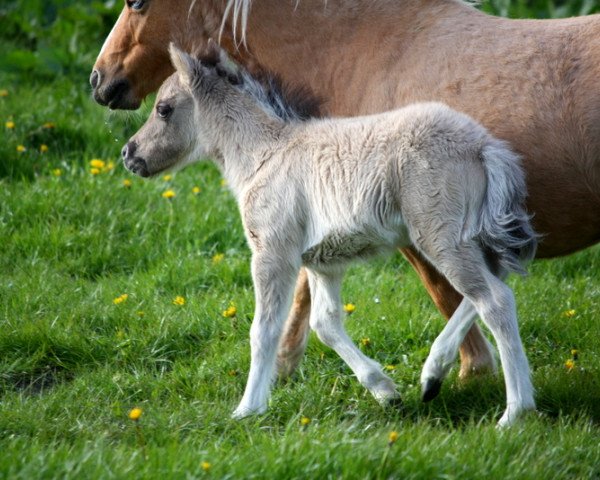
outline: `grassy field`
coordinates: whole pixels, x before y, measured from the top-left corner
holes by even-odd
[[[502,378],[488,377],[461,383],[453,372],[435,401],[421,404],[418,376],[432,342],[444,323],[409,266],[399,255],[352,268],[345,281],[343,300],[357,306],[346,322],[350,335],[368,354],[383,364],[400,387],[406,407],[402,412],[380,408],[335,354],[312,337],[304,363],[293,379],[275,388],[267,415],[236,422],[228,417],[241,397],[249,364],[248,334],[254,306],[248,252],[233,199],[213,167],[199,164],[175,175],[146,182],[127,174],[118,160],[119,149],[145,118],[149,103],[138,114],[109,113],[92,102],[87,81],[90,66],[117,9],[95,2],[92,10],[72,6],[53,13],[40,1],[18,15],[10,6],[0,8],[0,21],[9,26],[1,38],[0,84],[0,478],[482,478],[600,478],[600,247],[561,259],[535,262],[527,279],[514,278],[523,341],[530,360],[539,412],[512,429],[498,432],[494,426],[505,404]],[[560,5],[540,13],[527,2],[497,2],[484,8],[515,16],[547,16],[564,14]],[[596,10],[595,2],[573,2],[567,14]],[[29,14],[48,20],[54,28],[46,31],[40,21],[25,32]],[[53,42],[58,29],[81,41]],[[137,423],[127,417],[134,406],[143,410]],[[236,306],[235,317],[222,315],[229,306]],[[169,200],[162,196],[169,189],[176,195]]]

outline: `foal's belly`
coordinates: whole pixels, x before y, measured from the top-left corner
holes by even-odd
[[[382,235],[374,232],[341,232],[337,231],[328,233],[302,253],[302,263],[308,267],[320,267],[340,265],[359,260],[364,260],[375,256],[392,252],[396,248],[410,244],[407,233],[403,231],[393,232],[386,232]]]

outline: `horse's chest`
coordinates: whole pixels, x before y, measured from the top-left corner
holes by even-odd
[[[307,266],[322,266],[348,262],[355,259],[361,259],[373,256],[379,254],[387,246],[374,236],[362,232],[356,233],[333,232],[328,234],[324,237],[316,244],[307,249],[302,255],[302,261]]]

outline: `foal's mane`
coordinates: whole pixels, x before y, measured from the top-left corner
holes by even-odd
[[[249,94],[265,111],[286,122],[303,121],[319,116],[319,107],[321,102],[306,88],[291,88],[283,84],[279,77],[271,74],[263,74],[258,77],[253,76],[246,70],[242,68],[241,73],[242,81],[239,86],[239,89]]]
[[[215,69],[218,75],[223,78],[239,90],[248,95],[268,114],[286,122],[302,121],[319,116],[320,100],[307,88],[292,88],[283,84],[279,77],[273,74],[263,72],[253,75],[241,65],[236,64],[236,72],[221,63],[218,49],[210,48],[198,57],[202,65]]]

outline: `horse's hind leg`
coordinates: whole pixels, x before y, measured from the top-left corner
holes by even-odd
[[[472,303],[479,315],[492,333],[497,343],[505,378],[507,401],[507,407],[499,422],[499,426],[507,426],[513,423],[523,411],[535,409],[533,393],[528,364],[519,334],[514,296],[511,289],[497,277],[490,272],[480,248],[474,242],[446,248],[435,251],[427,251],[426,246],[423,250],[433,263],[465,298]]]
[[[342,312],[341,289],[342,273],[329,273],[315,272],[311,270],[308,274],[312,298],[312,306],[310,318],[310,324],[321,341],[335,351],[348,365],[352,370],[361,384],[367,388],[380,403],[387,404],[391,402],[395,404],[399,402],[400,397],[392,380],[383,373],[380,365],[362,353],[347,335],[342,322]]]
[[[290,313],[285,323],[283,334],[278,348],[277,361],[277,369],[279,378],[286,378],[292,374],[300,363],[306,348],[308,337],[310,331],[309,322],[311,303],[311,297],[306,269],[302,268],[298,277],[294,294],[294,299]]]
[[[448,319],[453,315],[462,300],[462,296],[456,291],[443,275],[438,272],[418,251],[411,247],[402,249],[403,254],[415,269],[439,311]],[[487,340],[476,323],[473,323],[463,340],[459,348],[460,358],[460,378],[466,378],[471,376],[489,372],[495,373],[497,369],[493,346]]]

